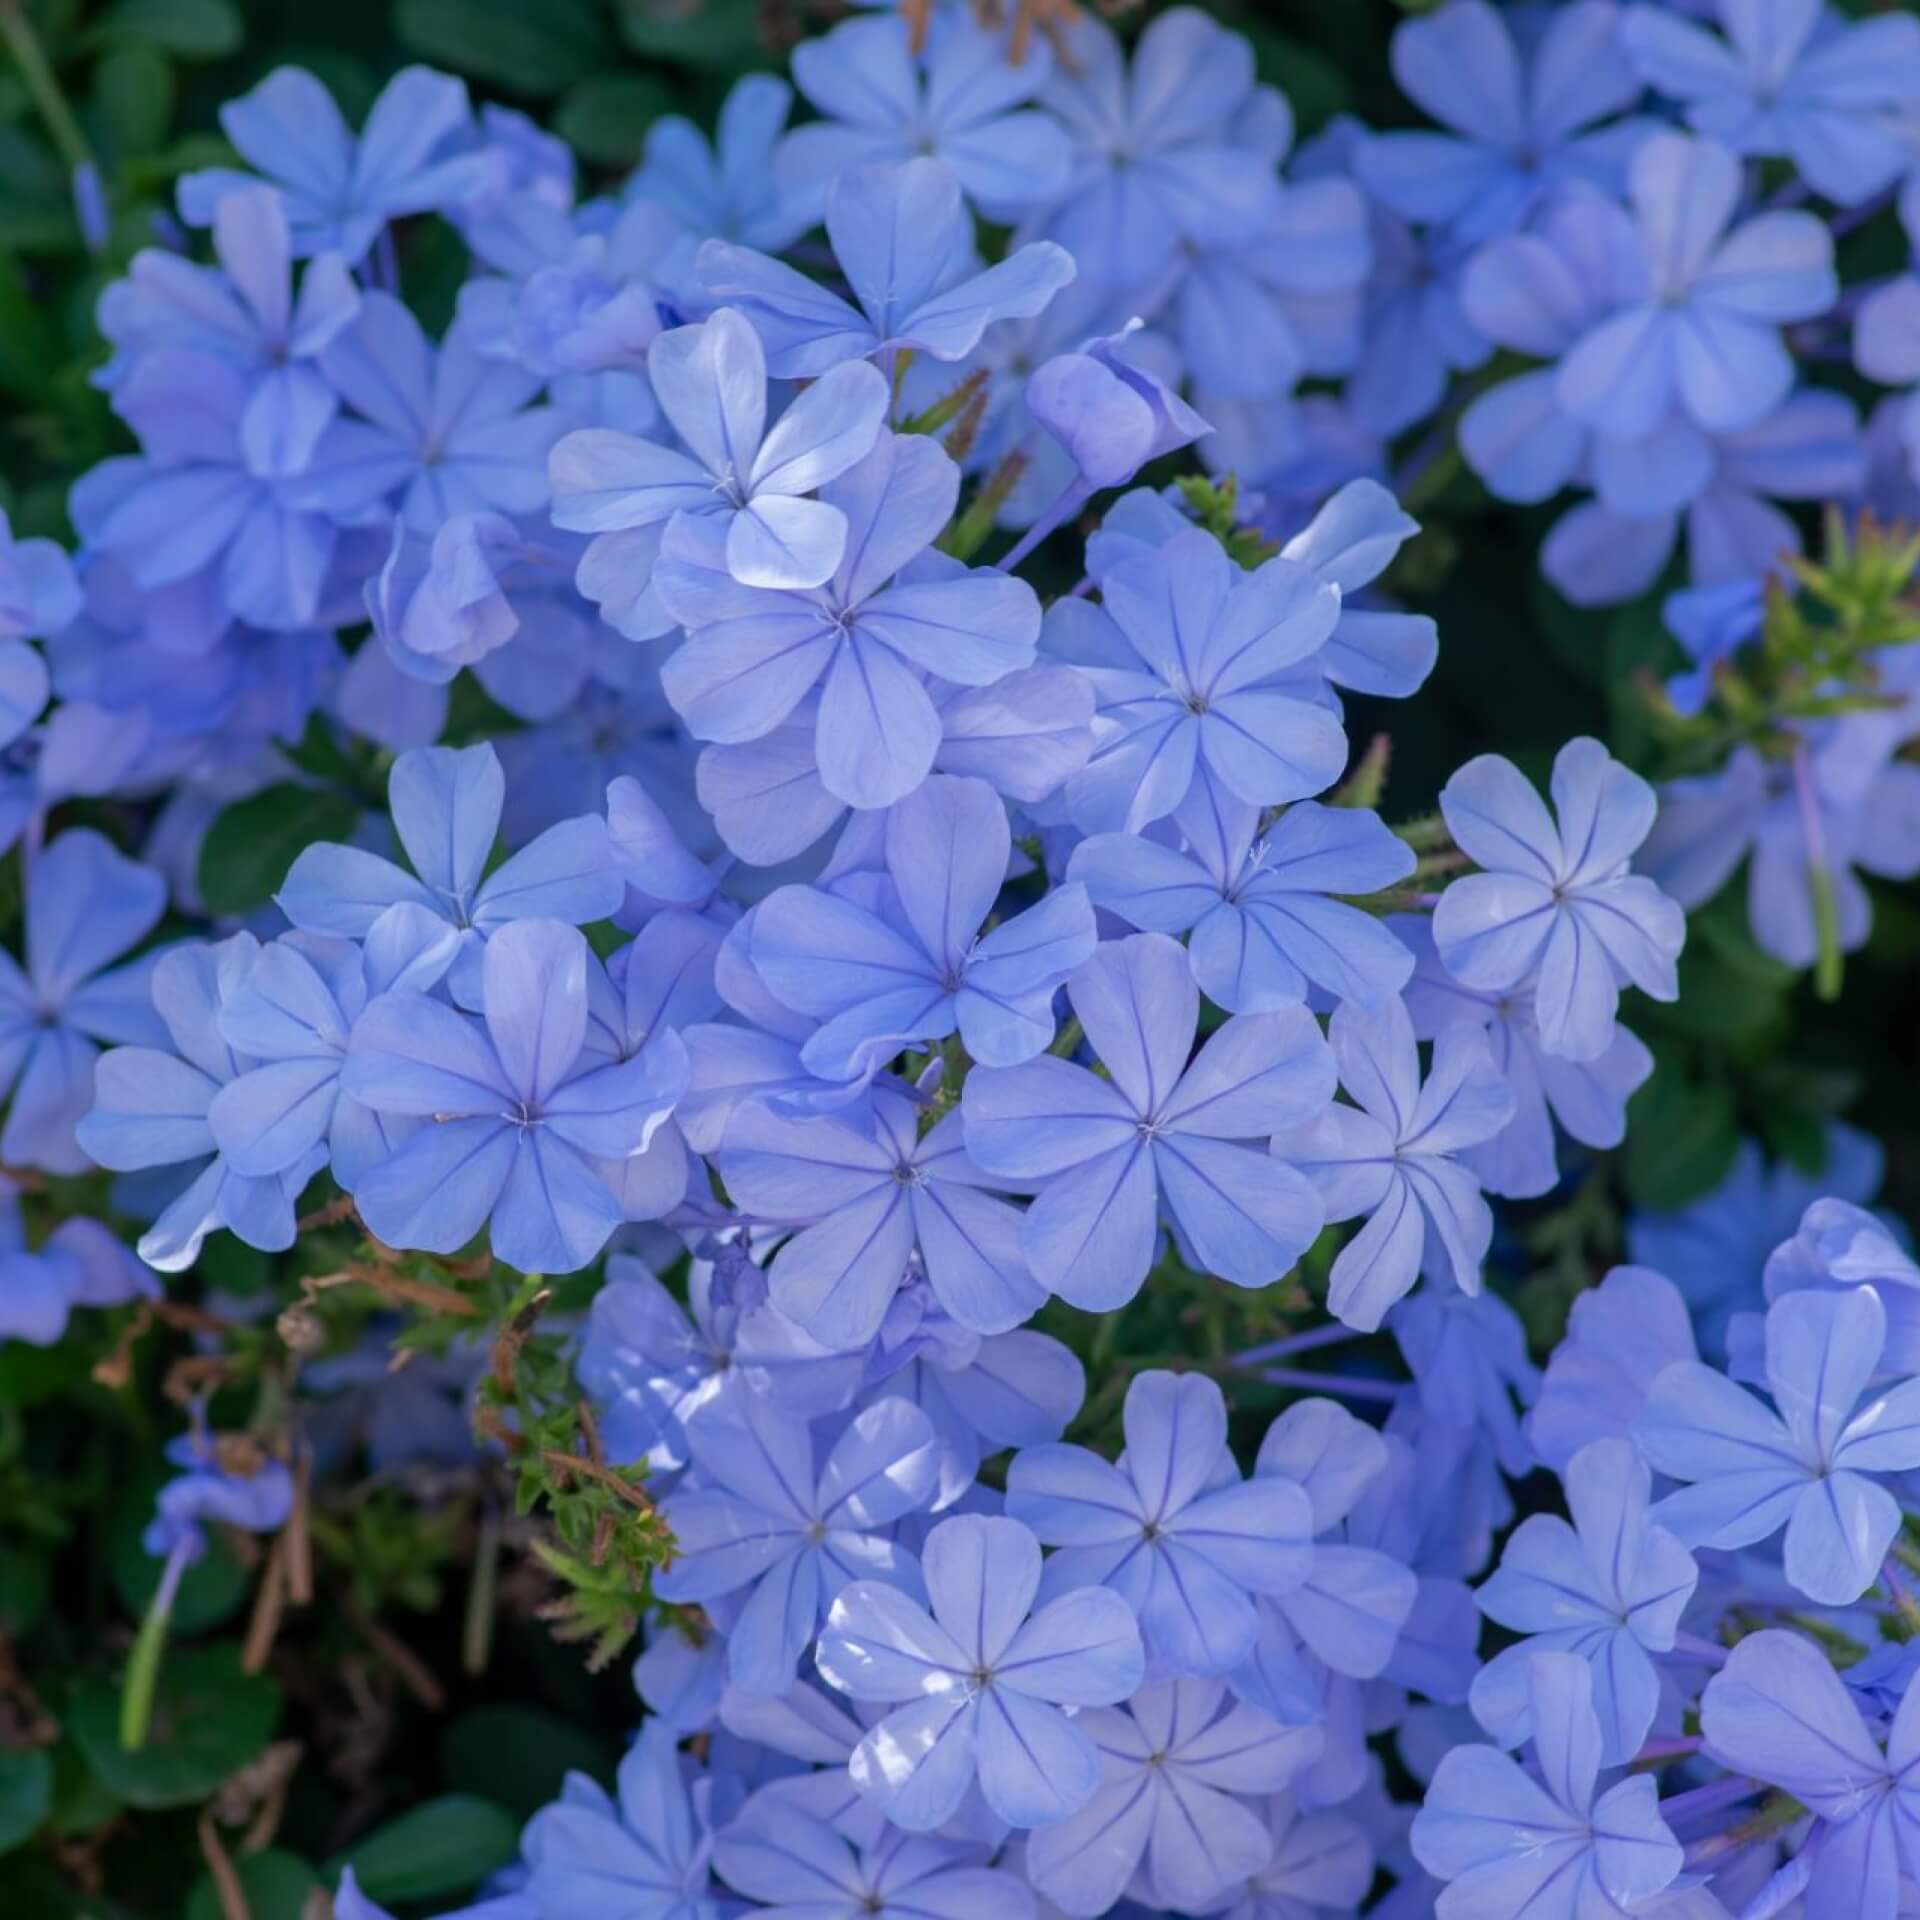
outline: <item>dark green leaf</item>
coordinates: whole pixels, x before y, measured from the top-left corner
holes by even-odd
[[[52,1832],[63,1837],[94,1832],[122,1812],[123,1803],[92,1773],[76,1743],[70,1738],[64,1740],[54,1753],[55,1780],[51,1824]]]
[[[238,1856],[234,1862],[251,1920],[302,1920],[308,1897],[322,1883],[319,1874],[307,1861],[285,1851],[270,1849],[257,1854]],[[202,1874],[187,1898],[184,1920],[224,1920],[224,1911],[212,1875]]]
[[[674,109],[674,96],[666,81],[650,74],[614,74],[591,75],[571,88],[561,102],[554,119],[555,130],[588,161],[605,166],[630,166],[641,158],[649,124]]]
[[[75,1682],[68,1696],[66,1726],[100,1781],[132,1807],[148,1809],[190,1805],[205,1799],[227,1777],[254,1758],[273,1735],[282,1709],[279,1688],[264,1676],[244,1673],[235,1646],[219,1645],[199,1649],[171,1646],[164,1655],[148,1744],[131,1754],[121,1746],[119,1732],[121,1689],[118,1676],[96,1673]]]
[[[566,1718],[535,1708],[501,1704],[478,1707],[455,1719],[443,1736],[441,1749],[447,1781],[452,1788],[498,1803],[523,1820],[557,1796],[567,1771],[577,1771],[611,1785],[615,1757],[601,1740]]]
[[[60,361],[62,349],[58,333],[42,305],[33,300],[15,262],[0,255],[0,387],[29,400],[44,399],[46,385]]]
[[[534,8],[519,0],[401,0],[394,19],[400,38],[411,50],[518,94],[540,96],[558,93],[611,64],[618,57],[594,0],[548,0]]]
[[[101,58],[94,71],[91,99],[92,112],[111,155],[122,161],[158,151],[166,141],[174,106],[173,73],[166,56],[149,43],[131,42],[114,47]]]
[[[46,1611],[50,1582],[46,1554],[29,1547],[0,1547],[0,1633],[17,1642],[32,1631]]]
[[[1630,1100],[1624,1158],[1628,1194],[1635,1207],[1664,1211],[1676,1209],[1712,1190],[1727,1175],[1739,1147],[1735,1097],[1727,1086],[1687,1078],[1672,1057],[1660,1058],[1654,1075]]]
[[[343,841],[353,832],[359,813],[352,800],[333,790],[282,782],[221,811],[202,844],[198,870],[199,888],[209,912],[216,914],[245,913],[264,904],[280,886],[295,856],[315,841]]]
[[[232,0],[116,0],[96,24],[89,38],[94,45],[131,41],[144,43],[186,60],[218,59],[237,50],[245,36],[240,11]]]
[[[737,72],[771,64],[771,57],[760,33],[760,0],[616,0],[620,32],[633,51],[708,71]]]
[[[519,1844],[519,1822],[501,1806],[469,1794],[453,1793],[430,1800],[384,1825],[331,1863],[330,1874],[349,1864],[367,1898],[383,1904],[434,1900],[462,1891],[516,1858]]]
[[[0,1748],[0,1855],[18,1847],[36,1831],[49,1812],[53,1799],[54,1766],[50,1755],[42,1749],[12,1750]]]

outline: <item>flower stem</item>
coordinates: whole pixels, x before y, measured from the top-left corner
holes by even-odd
[[[1405,1383],[1284,1368],[1264,1368],[1259,1370],[1259,1377],[1269,1383],[1302,1391],[1386,1403],[1396,1403],[1405,1390]]]
[[[1839,942],[1834,886],[1824,820],[1814,782],[1805,737],[1796,740],[1792,758],[1793,783],[1806,846],[1811,899],[1816,933],[1815,989],[1819,999],[1830,1002],[1840,997],[1843,963]]]
[[[1091,496],[1091,490],[1077,477],[1055,502],[1025,533],[1007,555],[995,564],[998,571],[1011,572],[1042,542],[1077,512]]]
[[[178,1585],[188,1563],[188,1547],[184,1542],[170,1553],[154,1595],[134,1641],[123,1685],[119,1731],[122,1748],[130,1753],[140,1750],[147,1741],[161,1662]]]
[[[71,172],[94,167],[94,160],[85,138],[28,16],[22,0],[0,0],[0,35],[19,70],[23,82],[53,142]]]

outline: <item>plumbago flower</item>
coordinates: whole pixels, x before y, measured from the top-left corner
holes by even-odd
[[[395,907],[419,909],[442,921],[458,942],[454,985],[470,1002],[478,989],[480,956],[487,938],[508,924],[528,918],[555,918],[580,926],[612,915],[625,895],[603,818],[592,814],[555,825],[488,873],[505,798],[505,776],[494,748],[485,744],[466,749],[420,748],[398,756],[389,779],[389,805],[396,835],[414,871],[359,847],[316,842],[297,856],[275,900],[290,921],[302,931],[368,941]]]
[[[970,202],[997,218],[1055,198],[1068,185],[1071,145],[1059,120],[1029,105],[1053,73],[1052,51],[1044,40],[1031,43],[1017,62],[1009,59],[1005,36],[984,29],[962,12],[941,15],[916,55],[906,23],[897,17],[854,18],[793,50],[794,82],[824,118],[788,133],[776,153],[776,175],[794,205],[816,219],[826,210],[832,184],[849,168],[928,155],[949,165]]]
[[[1103,945],[1068,981],[1068,999],[1108,1077],[1047,1055],[1012,1068],[976,1068],[968,1077],[961,1106],[968,1153],[987,1173],[1040,1187],[1022,1223],[1021,1243],[1036,1280],[1076,1305],[1103,1311],[1133,1298],[1154,1259],[1162,1201],[1200,1267],[1242,1286],[1261,1287],[1284,1272],[1315,1237],[1324,1221],[1322,1204],[1300,1172],[1240,1142],[1306,1121],[1327,1106],[1333,1087],[1333,1059],[1305,1009],[1233,1017],[1217,1030],[1190,1062],[1200,1002],[1183,949],[1164,935],[1144,934]]]
[[[750,946],[753,966],[777,1000],[821,1023],[801,1047],[801,1063],[825,1080],[865,1075],[911,1043],[934,1043],[958,1032],[971,1059],[987,1066],[1013,1066],[1043,1051],[1053,1039],[1055,991],[1097,946],[1093,916],[1084,890],[1071,884],[1052,889],[1043,902],[980,933],[1005,880],[1013,842],[1004,804],[983,781],[935,776],[887,811],[885,830],[887,875],[892,887],[876,914],[849,898],[818,887],[783,887],[763,901],[753,916]]]
[[[1764,1629],[1744,1638],[1709,1682],[1701,1700],[1701,1725],[1707,1750],[1720,1763],[1795,1796],[1821,1823],[1820,1843],[1804,1850],[1807,1913],[1858,1914],[1862,1920],[1891,1920],[1905,1901],[1905,1872],[1920,1837],[1920,1688],[1908,1677],[1881,1743],[1862,1716],[1861,1704],[1820,1648],[1796,1632]]]
[[[1402,21],[1392,37],[1392,64],[1401,89],[1451,132],[1392,132],[1368,137],[1359,148],[1355,169],[1368,192],[1407,219],[1450,225],[1462,239],[1478,241],[1520,224],[1542,198],[1572,182],[1617,191],[1628,153],[1646,129],[1633,123],[1595,127],[1634,102],[1643,84],[1622,43],[1621,11],[1608,0],[1578,0],[1556,8],[1536,42],[1524,55],[1506,16],[1482,0],[1455,0],[1427,16]]]
[[[1189,935],[1188,954],[1196,982],[1209,999],[1234,1012],[1265,1012],[1306,1001],[1311,986],[1363,1007],[1376,1007],[1408,982],[1415,956],[1385,924],[1347,898],[1381,890],[1409,877],[1415,866],[1414,852],[1371,811],[1298,802],[1263,831],[1261,810],[1209,784],[1197,785],[1169,818],[1182,843],[1173,847],[1141,834],[1092,834],[1075,849],[1067,870],[1096,904],[1143,931]]]
[[[304,70],[282,67],[220,111],[221,127],[240,154],[281,190],[298,256],[336,251],[349,266],[357,264],[394,217],[454,207],[486,188],[495,161],[462,140],[471,130],[471,108],[462,82],[424,67],[408,67],[394,77],[376,100],[358,137],[351,133],[324,84]],[[191,225],[208,226],[229,193],[255,185],[253,176],[220,167],[185,173],[179,183],[180,215]]]
[[[90,1162],[75,1138],[75,1127],[93,1103],[98,1042],[165,1046],[167,1033],[150,1000],[151,959],[113,966],[152,932],[165,906],[166,884],[156,871],[124,857],[99,833],[80,827],[57,837],[33,867],[26,911],[24,968],[0,952],[0,1089],[12,1090],[6,1125],[0,1132],[0,1158],[12,1166],[36,1166],[55,1173],[81,1173]]]
[[[874,1581],[855,1582],[835,1600],[815,1654],[827,1682],[860,1701],[896,1705],[858,1745],[850,1763],[854,1783],[895,1825],[910,1833],[931,1832],[952,1819],[975,1781],[988,1808],[1011,1827],[1041,1827],[1075,1814],[1095,1796],[1102,1775],[1099,1749],[1063,1708],[1108,1707],[1134,1694],[1144,1675],[1144,1660],[1134,1615],[1120,1596],[1103,1587],[1082,1587],[1038,1606],[1043,1558],[1032,1532],[1012,1519],[967,1515],[942,1521],[927,1537],[922,1564],[930,1608]]]
[[[818,781],[835,800],[864,810],[890,806],[918,788],[930,770],[943,738],[942,716],[925,682],[930,673],[966,687],[989,687],[1034,663],[1041,609],[1030,585],[993,569],[967,569],[928,550],[950,519],[960,485],[958,468],[925,436],[883,434],[868,453],[822,489],[823,501],[848,528],[843,557],[816,591],[781,591],[745,585],[731,575],[716,527],[686,518],[668,529],[655,579],[663,603],[689,635],[661,672],[667,696],[695,738],[731,747],[766,739],[819,687],[812,731]]]
[[[1333,1105],[1306,1125],[1275,1133],[1271,1151],[1306,1175],[1321,1193],[1330,1221],[1366,1214],[1368,1223],[1340,1250],[1330,1275],[1328,1309],[1349,1324],[1370,1332],[1423,1271],[1448,1278],[1464,1293],[1476,1293],[1494,1222],[1476,1180],[1457,1156],[1497,1135],[1513,1117],[1513,1098],[1494,1064],[1483,1034],[1467,1025],[1444,1027],[1434,1042],[1431,1070],[1422,1084],[1412,1022],[1403,1001],[1393,997],[1372,1013],[1345,1002],[1333,1014],[1328,1031],[1339,1080],[1358,1106]]]
[[[171,949],[154,962],[150,980],[151,1004],[165,1030],[165,1043],[121,1045],[100,1056],[94,1074],[94,1104],[75,1128],[79,1145],[96,1164],[120,1172],[179,1168],[165,1185],[166,1201],[138,1245],[141,1258],[161,1272],[177,1272],[195,1263],[206,1235],[224,1226],[258,1249],[283,1251],[296,1239],[295,1208],[301,1190],[326,1159],[326,1147],[317,1141],[288,1166],[266,1175],[241,1174],[218,1150],[209,1115],[218,1093],[256,1064],[225,1041],[219,1018],[246,986],[261,950],[253,936],[242,931],[217,944],[194,943]]]
[[[1555,760],[1551,784],[1557,821],[1517,769],[1498,756],[1482,755],[1455,774],[1441,793],[1442,811],[1456,844],[1484,869],[1447,887],[1433,915],[1434,940],[1443,964],[1465,986],[1502,992],[1531,982],[1541,1043],[1547,1052],[1576,1060],[1596,1060],[1611,1043],[1620,987],[1628,982],[1657,999],[1672,1001],[1679,993],[1675,967],[1686,930],[1683,913],[1652,881],[1629,872],[1629,859],[1653,827],[1656,805],[1653,790],[1589,738],[1563,746]]]
[[[1899,120],[1920,89],[1920,22],[1900,12],[1841,26],[1814,0],[1716,0],[1701,11],[1717,18],[1725,39],[1705,25],[1647,4],[1627,8],[1619,34],[1626,53],[1648,83],[1680,103],[1689,125],[1744,155],[1786,157],[1813,190],[1845,205],[1858,203],[1890,183],[1911,165],[1912,153]]]
[[[838,262],[855,296],[851,303],[783,263],[725,242],[710,241],[700,250],[699,271],[712,296],[741,311],[760,334],[772,372],[791,379],[821,376],[847,362],[911,351],[942,361],[959,361],[974,350],[990,323],[1035,316],[1076,274],[1072,256],[1052,242],[1030,242],[985,271],[975,271],[974,230],[955,171],[940,160],[918,156],[902,163],[854,166],[837,175],[827,200],[825,223]]]
[[[1634,1429],[1635,1440],[1654,1469],[1687,1484],[1657,1504],[1655,1519],[1690,1544],[1732,1548],[1759,1543],[1785,1527],[1784,1564],[1788,1580],[1813,1599],[1835,1607],[1855,1600],[1873,1584],[1901,1522],[1900,1504],[1877,1477],[1920,1467],[1920,1379],[1907,1379],[1861,1404],[1882,1359],[1888,1315],[1872,1286],[1828,1292],[1795,1291],[1775,1301],[1766,1314],[1764,1377],[1774,1408],[1699,1362],[1679,1361],[1658,1374]]]
[[[1240,1480],[1227,1451],[1227,1407],[1218,1385],[1205,1378],[1150,1371],[1138,1374],[1127,1392],[1123,1420],[1127,1448],[1118,1467],[1077,1446],[1023,1448],[1008,1471],[1006,1511],[1056,1551],[1049,1557],[1041,1591],[1056,1594],[1094,1583],[1114,1589],[1133,1607],[1155,1672],[1219,1676],[1245,1660],[1260,1629],[1253,1596],[1284,1593],[1305,1581],[1311,1556],[1312,1505],[1299,1485],[1272,1476]]]
[[[1573,346],[1558,371],[1558,393],[1570,413],[1612,436],[1646,435],[1677,411],[1709,433],[1752,427],[1784,400],[1794,381],[1793,361],[1778,331],[1783,324],[1823,312],[1836,298],[1831,239],[1819,219],[1798,211],[1763,213],[1733,227],[1742,182],[1737,157],[1715,141],[1658,132],[1639,143],[1629,164],[1629,195],[1638,225],[1645,279],[1635,301],[1593,328]]]
[[[936,1471],[932,1428],[923,1414],[902,1399],[882,1399],[859,1412],[813,1474],[814,1443],[806,1421],[778,1415],[760,1396],[748,1396],[698,1414],[687,1428],[696,1473],[661,1509],[676,1542],[675,1562],[656,1580],[656,1591],[667,1601],[709,1603],[734,1596],[727,1647],[732,1684],[757,1693],[784,1694],[831,1601],[853,1579],[886,1581],[917,1597],[922,1591],[917,1561],[885,1531],[933,1495]]]
[[[711,519],[723,537],[726,571],[745,587],[817,588],[839,569],[847,546],[847,521],[840,507],[808,496],[845,473],[873,447],[888,408],[886,382],[872,367],[847,366],[812,384],[769,427],[765,357],[755,329],[733,308],[723,308],[708,321],[659,335],[647,352],[648,374],[661,409],[687,451],[604,427],[583,428],[557,441],[550,466],[555,525],[598,536],[580,560],[580,586],[589,597],[604,601],[601,585],[623,570],[640,572],[618,589],[629,599],[641,591],[660,545],[662,525],[687,517]]]
[[[1531,1514],[1508,1540],[1498,1568],[1475,1596],[1483,1614],[1525,1637],[1493,1658],[1475,1678],[1470,1699],[1476,1718],[1506,1746],[1520,1745],[1531,1732],[1531,1660],[1542,1651],[1571,1652],[1587,1660],[1593,1671],[1593,1705],[1600,1724],[1602,1763],[1623,1764],[1637,1753],[1659,1706],[1660,1681],[1652,1655],[1673,1650],[1680,1620],[1699,1579],[1693,1557],[1672,1533],[1648,1519],[1651,1474],[1628,1440],[1603,1438],[1581,1449],[1562,1469],[1572,1524],[1552,1515]]]
[[[1093,757],[1065,788],[1069,815],[1084,832],[1135,832],[1177,810],[1197,782],[1221,791],[1223,799],[1260,807],[1308,797],[1334,783],[1346,759],[1346,740],[1340,722],[1298,673],[1329,640],[1341,615],[1338,589],[1297,561],[1275,557],[1250,574],[1239,570],[1214,537],[1190,528],[1151,550],[1128,556],[1101,574],[1101,606],[1074,597],[1057,601],[1047,614],[1044,644],[1050,656],[1082,666],[1098,699]]]
[[[1035,1887],[1066,1915],[1106,1914],[1141,1870],[1156,1902],[1179,1911],[1208,1910],[1238,1882],[1255,1880],[1275,1860],[1276,1834],[1249,1799],[1290,1787],[1319,1747],[1319,1729],[1286,1726],[1233,1701],[1219,1679],[1183,1679],[1144,1687],[1122,1708],[1084,1708],[1075,1720],[1102,1751],[1101,1788],[1079,1813],[1036,1832],[1027,1849],[1027,1868]]]
[[[482,964],[483,1023],[413,989],[392,990],[372,1002],[356,1022],[341,1079],[344,1090],[373,1112],[426,1121],[357,1182],[354,1199],[369,1227],[390,1245],[454,1253],[490,1221],[497,1256],[528,1272],[569,1272],[589,1264],[624,1219],[603,1168],[643,1153],[687,1085],[687,1055],[678,1033],[666,1032],[635,1056],[606,1064],[586,1050],[588,945],[575,929],[547,919],[510,923],[488,943]]]
[[[1673,1883],[1682,1866],[1682,1849],[1657,1811],[1657,1788],[1645,1774],[1623,1779],[1597,1795],[1602,1733],[1592,1705],[1593,1669],[1574,1653],[1539,1653],[1530,1662],[1532,1736],[1542,1776],[1537,1780],[1495,1748],[1470,1744],[1455,1747],[1442,1758],[1409,1835],[1414,1856],[1429,1874],[1448,1884],[1434,1905],[1440,1920],[1472,1920],[1492,1913],[1541,1920],[1638,1910]]]

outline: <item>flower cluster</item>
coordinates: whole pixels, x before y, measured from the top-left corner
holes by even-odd
[[[146,1304],[237,1241],[296,1289],[270,1335],[239,1308],[182,1322],[213,1342],[244,1323],[275,1445],[210,1428],[218,1356],[177,1393],[193,1410],[145,1545],[166,1570],[133,1669],[150,1705],[166,1616],[215,1528],[281,1537],[337,1455],[471,1459],[455,1404],[475,1391],[489,1449],[646,1513],[626,1606],[645,1716],[611,1791],[579,1774],[530,1821],[475,1920],[1299,1915],[1375,1911],[1463,1920],[1898,1914],[1917,1882],[1920,1271],[1877,1214],[1875,1149],[1836,1127],[1819,1176],[1742,1154],[1712,1198],[1631,1222],[1631,1265],[1526,1323],[1487,1274],[1501,1232],[1623,1144],[1698,909],[1746,863],[1754,963],[1833,971],[1869,932],[1868,876],[1920,874],[1915,542],[1868,524],[1808,562],[1784,501],[1888,505],[1853,399],[1802,371],[1850,350],[1867,379],[1910,387],[1920,279],[1842,292],[1834,228],[1902,210],[1920,246],[1920,23],[1781,1],[1417,10],[1392,37],[1400,89],[1440,130],[1331,124],[1304,144],[1246,40],[1191,6],[1161,10],[1131,40],[1069,8],[1038,38],[951,4],[863,11],[796,49],[791,76],[741,79],[708,137],[664,117],[630,177],[585,195],[559,142],[425,67],[398,73],[355,133],[318,78],[283,67],[221,114],[239,161],[179,180],[179,223],[105,286],[95,382],[132,442],[73,486],[74,552],[0,528],[0,852],[18,847],[20,958],[0,954],[0,1338],[51,1345],[75,1308]],[[1545,582],[1578,609],[1651,594],[1691,665],[1642,702],[1647,752],[1576,733],[1550,755],[1479,753],[1390,814],[1384,737],[1441,660],[1413,513],[1472,483],[1508,504],[1566,503],[1539,548]],[[358,1283],[445,1325],[332,1353],[316,1299]],[[401,224],[432,217],[465,264],[443,327],[407,298]],[[539,1428],[513,1383],[554,1281],[565,1429]],[[1264,1298],[1277,1338],[1202,1346],[1168,1300]],[[542,1556],[549,1571],[619,1585],[611,1505]],[[1920,485],[1920,398],[1890,399],[1880,454]],[[1164,1318],[1174,1350],[1114,1356],[1122,1310]],[[354,1251],[328,1273],[303,1243],[344,1224]],[[380,1920],[349,1867],[335,1913]],[[139,1221],[136,1258],[90,1211]]]

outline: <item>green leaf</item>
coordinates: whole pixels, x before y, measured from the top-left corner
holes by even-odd
[[[132,1753],[121,1747],[119,1729],[121,1687],[117,1676],[95,1673],[75,1681],[68,1695],[65,1725],[102,1784],[133,1808],[152,1809],[191,1805],[207,1798],[223,1780],[257,1756],[277,1728],[281,1709],[280,1689],[265,1676],[244,1673],[236,1646],[224,1644],[200,1648],[168,1647],[164,1659],[147,1745]]]
[[[460,1892],[515,1859],[519,1848],[519,1822],[501,1806],[472,1795],[454,1792],[423,1803],[380,1828],[329,1864],[329,1876],[350,1865],[367,1898],[382,1904],[435,1900]]]
[[[641,72],[591,75],[570,88],[553,118],[555,130],[588,162],[613,167],[633,165],[642,157],[647,128],[657,119],[673,110],[675,99],[665,79]]]
[[[43,1617],[47,1605],[50,1582],[47,1560],[43,1553],[27,1547],[0,1547],[0,1633],[17,1642],[30,1633]]]
[[[146,1551],[141,1536],[153,1514],[156,1494],[167,1476],[161,1469],[137,1469],[115,1502],[108,1538],[108,1561],[115,1590],[127,1612],[137,1620],[145,1615],[160,1580],[164,1561]],[[183,1573],[171,1617],[173,1633],[189,1637],[221,1623],[236,1613],[248,1593],[249,1577],[216,1531],[209,1534],[207,1552]]]
[[[496,1703],[462,1713],[447,1729],[440,1744],[444,1771],[451,1788],[498,1803],[523,1820],[557,1797],[567,1771],[577,1771],[611,1786],[616,1759],[604,1742],[566,1718],[535,1708]]]
[[[1336,116],[1353,108],[1352,92],[1341,64],[1305,41],[1256,19],[1236,17],[1233,24],[1248,35],[1253,47],[1258,78],[1283,92],[1294,114],[1297,132],[1302,137],[1318,131]]]
[[[520,0],[402,0],[394,17],[400,39],[416,53],[480,77],[516,95],[554,95],[612,64],[618,57],[594,0],[546,0],[536,8]]]
[[[301,1920],[310,1894],[323,1883],[319,1874],[308,1861],[277,1848],[237,1857],[233,1861],[247,1905],[250,1920]],[[203,1873],[194,1885],[186,1901],[184,1920],[224,1920],[224,1912],[212,1875]]]
[[[759,0],[616,0],[619,29],[628,46],[640,54],[674,61],[702,70],[730,73],[771,65],[773,59],[761,35]]]
[[[174,107],[173,71],[165,55],[148,43],[130,42],[110,49],[95,66],[91,96],[92,114],[111,154],[121,161],[158,152],[167,138]]]
[[[215,915],[245,913],[266,903],[283,881],[294,858],[313,842],[346,840],[358,822],[358,810],[353,801],[339,792],[289,783],[272,786],[223,810],[212,823],[201,848],[197,881],[208,911]]]
[[[239,49],[244,36],[243,18],[233,0],[116,0],[94,27],[87,40],[94,46],[137,41],[187,60],[216,60]]]
[[[53,1796],[54,1768],[51,1756],[42,1748],[17,1751],[0,1748],[0,1854],[6,1854],[34,1835],[51,1808]]]
[[[1658,1058],[1655,1074],[1630,1100],[1624,1158],[1627,1189],[1634,1207],[1664,1212],[1681,1207],[1715,1188],[1730,1169],[1740,1144],[1733,1092],[1723,1084],[1691,1080],[1670,1056]]]
[[[40,401],[63,355],[59,336],[42,303],[33,300],[15,262],[0,255],[0,387],[29,401]]]
[[[54,1835],[67,1837],[94,1832],[122,1813],[123,1803],[92,1773],[75,1741],[65,1738],[54,1753],[55,1778],[51,1825]]]

